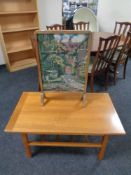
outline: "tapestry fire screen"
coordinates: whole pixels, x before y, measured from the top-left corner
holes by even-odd
[[[37,32],[36,36],[37,40],[38,59],[40,80],[42,87],[41,86],[42,91],[81,91],[85,92],[86,91],[87,81],[88,70],[87,70],[90,54],[90,46],[91,34],[90,32],[80,31],[47,31],[43,32]]]

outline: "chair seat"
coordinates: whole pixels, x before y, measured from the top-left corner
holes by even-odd
[[[117,50],[113,58],[112,63],[116,63],[116,62],[118,58],[118,56],[120,52],[121,51]]]
[[[88,67],[88,74],[91,74],[93,65],[93,63],[90,63]],[[103,72],[104,71],[107,69],[107,65],[109,64],[106,64],[106,65],[103,69],[101,68],[102,69],[98,68],[97,73],[97,75],[99,71]],[[101,63],[99,67],[101,67],[102,63]]]
[[[92,69],[94,62],[95,57],[94,56],[90,58],[90,62],[88,66],[88,74],[91,74],[92,70]],[[101,67],[103,63],[101,62],[98,69],[99,72],[100,66],[102,71],[102,67]],[[106,65],[103,70],[105,70],[107,67],[107,63]]]
[[[113,58],[112,63],[113,64],[115,64],[117,60],[120,53],[121,52],[117,50]],[[126,59],[127,55],[123,54],[124,55],[120,58],[119,63],[120,64],[124,64],[124,63]]]

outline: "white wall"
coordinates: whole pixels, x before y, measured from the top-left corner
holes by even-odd
[[[46,25],[51,25],[55,23],[63,24],[62,23],[62,0],[38,0],[38,10],[39,14],[40,28],[42,30],[46,29]]]
[[[131,0],[99,0],[98,7],[98,18],[99,26],[101,31],[112,32],[113,32],[114,27],[115,23],[115,21],[131,21]]]

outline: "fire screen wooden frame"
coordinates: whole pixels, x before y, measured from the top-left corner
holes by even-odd
[[[35,34],[35,39],[34,43],[36,54],[37,61],[38,65],[38,70],[40,89],[42,91],[42,95],[41,98],[42,104],[44,104],[45,92],[54,91],[59,92],[78,92],[82,93],[83,104],[85,104],[87,100],[86,99],[86,93],[88,77],[88,66],[90,57],[91,43],[91,32],[83,31],[73,31],[64,30],[60,31],[37,31]]]

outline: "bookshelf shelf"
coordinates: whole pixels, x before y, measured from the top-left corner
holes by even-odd
[[[29,67],[36,65],[36,61],[34,55],[31,42],[30,40],[32,35],[33,35],[34,31],[39,29],[38,15],[37,8],[37,0],[26,0],[22,1],[14,0],[1,0],[0,11],[0,26],[1,24],[0,38],[2,42],[2,47],[4,51],[5,60],[8,68],[11,72]]]

